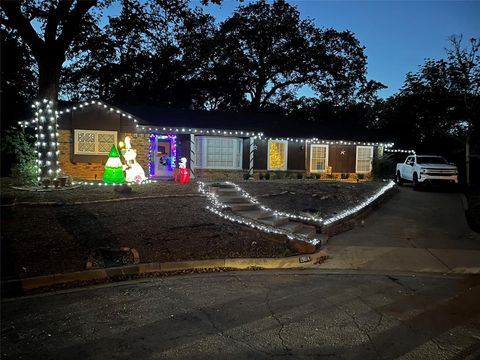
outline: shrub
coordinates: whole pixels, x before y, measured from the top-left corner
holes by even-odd
[[[348,179],[349,178],[349,174],[347,173],[342,173],[341,175],[341,179]]]
[[[250,177],[249,173],[244,173],[243,175],[243,179],[246,180],[248,180]]]
[[[259,179],[262,180],[265,178],[265,175],[262,173],[259,174]]]
[[[365,174],[363,173],[358,173],[357,175],[357,179],[359,180],[363,180],[365,178]]]
[[[298,175],[297,173],[297,179],[302,179],[303,178],[303,174],[299,173]]]
[[[394,157],[390,155],[385,155],[380,158],[374,158],[372,162],[372,174],[375,179],[384,179],[391,178],[395,173],[396,166],[396,162]]]
[[[321,175],[320,174],[316,174],[315,177],[317,180],[321,179]]]
[[[1,151],[15,156],[15,162],[11,170],[11,174],[17,184],[26,185],[33,185],[37,183],[36,162],[37,160],[33,136],[27,133],[22,129],[13,128],[6,131],[1,143]]]
[[[265,175],[265,180],[269,180],[271,178],[271,174],[267,172]]]

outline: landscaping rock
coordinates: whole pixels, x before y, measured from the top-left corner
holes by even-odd
[[[288,241],[288,249],[294,253],[303,254],[310,254],[315,252],[316,250],[316,246],[310,243],[303,241],[295,239]]]
[[[123,185],[115,186],[114,189],[115,191],[121,193],[130,193],[132,192],[132,188],[129,185],[125,184],[121,184]]]

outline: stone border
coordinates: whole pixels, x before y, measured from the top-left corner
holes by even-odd
[[[10,280],[1,282],[2,294],[2,298],[29,294],[36,291],[47,290],[64,285],[78,286],[101,282],[114,281],[119,281],[129,276],[139,276],[158,273],[157,274],[182,271],[224,269],[240,270],[257,269],[300,269],[310,267],[327,257],[326,251],[320,251],[313,254],[307,255],[299,255],[286,258],[235,258],[203,260],[198,260],[174,262],[157,262],[81,271],[68,273],[47,275],[22,279]]]

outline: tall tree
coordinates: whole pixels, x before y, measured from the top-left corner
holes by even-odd
[[[467,185],[470,185],[470,143],[472,135],[479,130],[480,112],[480,39],[471,38],[469,42],[469,47],[464,48],[462,42],[462,36],[452,36],[450,39],[450,48],[446,48],[447,54],[448,67],[452,89],[459,97],[460,105],[464,112],[465,118],[458,122],[457,121],[456,132],[463,132],[465,144],[466,178]]]
[[[310,86],[326,99],[332,100],[339,104],[351,101],[360,89],[365,89],[366,57],[358,41],[351,32],[339,32],[333,29],[322,30],[315,27],[311,21],[301,19],[298,10],[283,0],[277,0],[271,4],[262,0],[238,8],[232,16],[221,24],[216,43],[218,44],[215,55],[220,73],[226,69],[227,73],[232,69],[236,70],[235,81],[244,86],[243,95],[248,99],[253,110],[258,110],[266,107],[278,96],[293,92],[303,86]],[[372,91],[378,89],[373,83],[369,85]]]
[[[6,16],[6,25],[17,33],[22,40],[29,48],[37,63],[38,71],[38,97],[47,99],[53,102],[50,115],[44,118],[37,127],[39,141],[44,140],[38,148],[39,154],[39,177],[56,177],[58,173],[58,156],[56,132],[56,119],[55,112],[59,89],[59,84],[62,66],[65,61],[68,49],[78,34],[89,10],[98,4],[96,0],[79,0],[47,1],[43,0],[34,2],[8,1],[1,2],[1,8]],[[37,31],[32,24],[32,20],[40,20],[43,37]],[[54,130],[47,131],[47,127]]]

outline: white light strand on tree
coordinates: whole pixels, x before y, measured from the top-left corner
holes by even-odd
[[[58,114],[53,108],[53,101],[44,98],[42,101],[36,101],[32,106],[35,110],[35,120],[36,140],[35,144],[37,151],[37,179],[40,183],[43,177],[56,178],[61,171],[59,165],[58,156],[60,152],[58,149],[59,145],[58,140],[58,126],[57,122]]]

